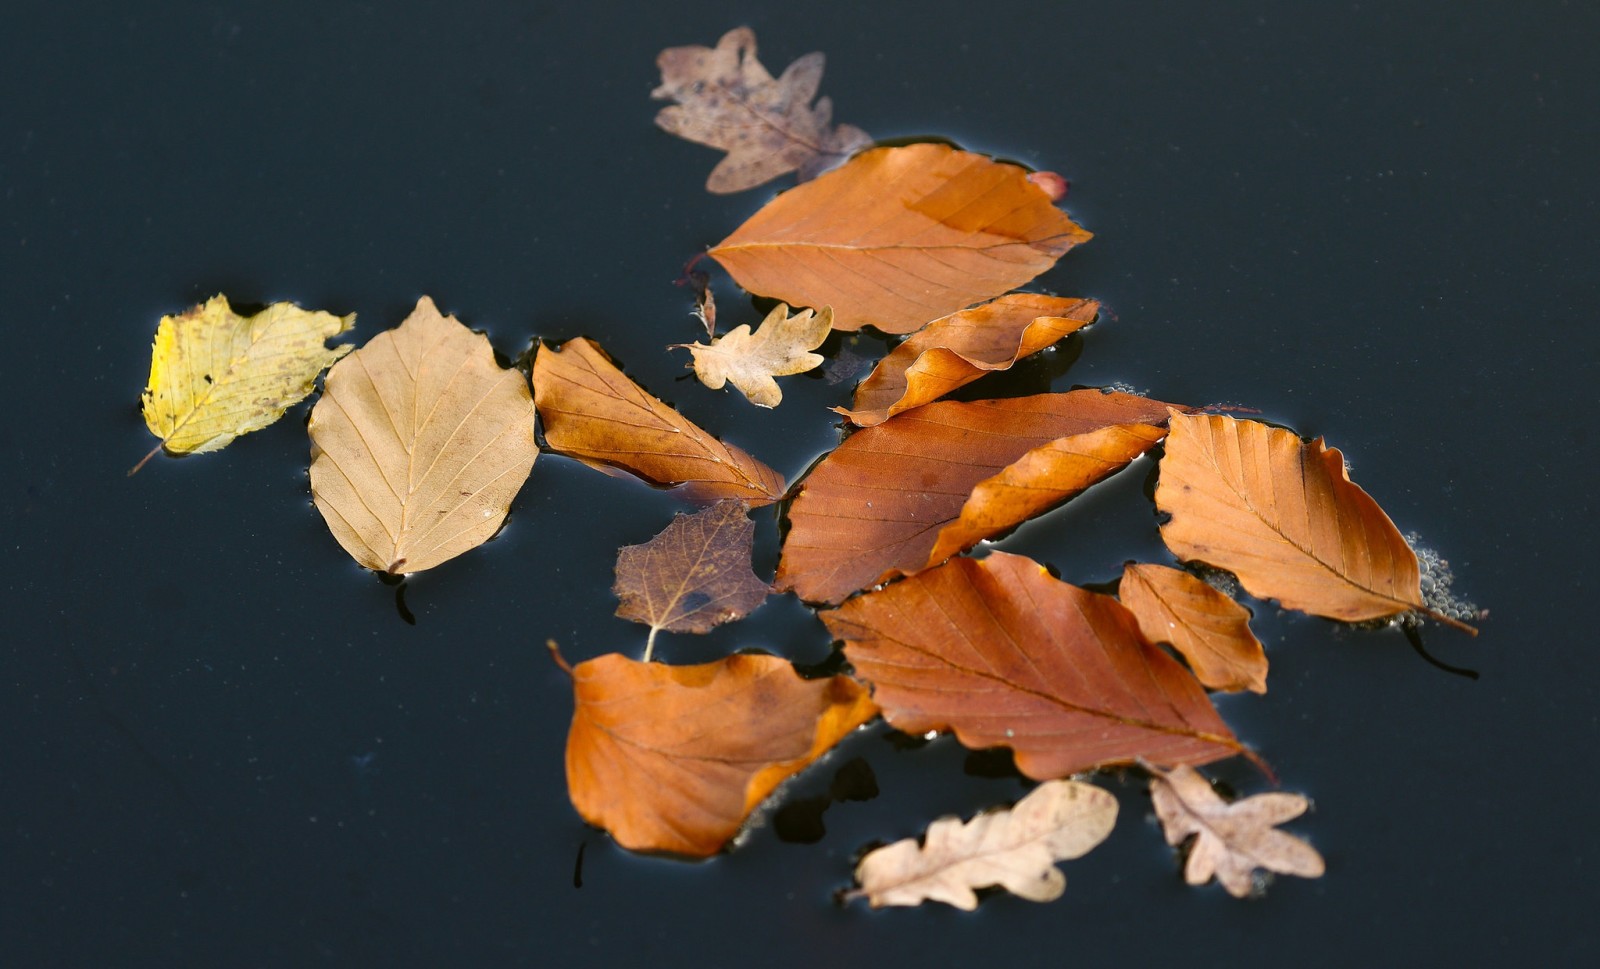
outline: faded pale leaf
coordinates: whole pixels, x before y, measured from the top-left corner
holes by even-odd
[[[1255,868],[1314,879],[1325,873],[1322,856],[1305,841],[1275,829],[1277,825],[1301,815],[1310,805],[1302,795],[1278,792],[1264,793],[1230,803],[1223,801],[1201,774],[1189,767],[1179,766],[1169,772],[1151,768],[1153,804],[1169,844],[1180,845],[1191,835],[1195,836],[1184,871],[1187,883],[1200,886],[1214,875],[1230,894],[1241,899],[1251,894]]]
[[[783,397],[774,377],[801,373],[819,366],[825,359],[820,355],[809,352],[823,343],[832,327],[832,311],[825,306],[820,313],[807,309],[790,316],[786,305],[779,303],[768,315],[753,334],[746,323],[713,340],[709,346],[698,343],[674,346],[690,349],[693,359],[693,368],[703,384],[714,391],[730,382],[754,404],[769,408],[777,406]]]
[[[788,662],[775,656],[736,654],[716,662],[690,666],[637,662],[614,653],[578,664],[572,671],[576,706],[566,748],[566,769],[571,801],[586,821],[609,831],[619,844],[629,849],[703,856],[716,853],[737,833],[751,812],[785,779],[805,768],[878,712],[865,689],[845,676],[803,680]]]
[[[1200,682],[1209,688],[1223,690],[1248,690],[1265,694],[1268,663],[1262,645],[1249,629],[1250,611],[1226,595],[1187,572],[1158,565],[1128,563],[1119,587],[1118,598],[1136,617],[1142,631],[1152,643],[1169,643],[1186,659]]]
[[[553,449],[611,474],[619,470],[664,487],[679,487],[689,500],[708,503],[724,498],[738,498],[752,505],[768,504],[781,498],[786,488],[781,476],[737,447],[719,441],[626,377],[594,342],[577,337],[556,350],[540,345],[533,369],[534,396],[548,445]]]
[[[651,626],[644,659],[650,660],[656,635],[660,630],[703,633],[717,625],[745,616],[763,602],[771,590],[750,569],[754,528],[742,501],[725,499],[692,515],[677,514],[669,526],[645,544],[622,547],[618,553],[613,590],[620,600],[616,615]]]
[[[891,351],[856,389],[852,408],[832,408],[858,426],[874,426],[899,413],[934,400],[991,372],[1009,369],[1022,358],[1042,350],[1094,321],[1100,309],[1097,301],[1018,293],[941,318],[918,330]]]
[[[1177,556],[1233,572],[1251,595],[1279,600],[1285,607],[1345,621],[1371,620],[1423,608],[1417,558],[1378,503],[1348,478],[1341,453],[1318,440],[1307,444],[1291,431],[1226,416],[1174,414],[1155,496],[1158,509],[1171,517],[1160,527],[1163,539]]]
[[[967,748],[1011,747],[1020,772],[1040,781],[1141,758],[1159,764],[1200,764],[1244,752],[1195,678],[1167,653],[1143,640],[1132,615],[1115,600],[1057,580],[1028,558],[996,552],[979,561],[963,557],[846,602],[842,607],[819,614],[859,677],[869,682],[888,723],[911,734],[950,729]]]
[[[275,303],[250,318],[233,313],[225,296],[220,295],[177,316],[162,317],[154,342],[149,380],[140,400],[145,421],[167,451],[174,454],[210,452],[224,447],[239,435],[265,427],[310,393],[320,372],[354,348],[350,345],[325,348],[326,339],[350,330],[355,317],[303,310],[289,303]]]
[[[498,366],[488,339],[440,312],[426,295],[399,327],[379,334],[328,372],[324,390],[307,423],[312,445],[310,480],[313,500],[341,546],[366,568],[395,574],[424,571],[479,545],[498,532],[537,455],[529,384],[519,371]]]
[[[1050,268],[1063,253],[1090,238],[1019,167],[941,145],[923,144],[868,150],[841,167],[772,200],[709,253],[748,291],[799,306],[833,306],[836,330],[856,330],[869,324],[887,333],[906,333],[973,303],[1008,292]]]
[[[866,133],[850,125],[831,126],[831,102],[825,97],[812,106],[824,68],[824,55],[813,52],[793,62],[780,78],[774,79],[756,58],[756,38],[750,27],[738,27],[723,35],[715,49],[695,45],[663,49],[657,60],[663,83],[651,93],[654,99],[679,102],[658,112],[656,125],[680,137],[728,152],[707,180],[708,191],[728,194],[750,188],[797,169],[801,182],[813,177],[872,142]]]
[[[851,895],[867,897],[873,907],[918,905],[927,900],[944,902],[962,910],[975,910],[978,901],[974,889],[997,885],[1022,898],[1045,903],[1062,895],[1066,882],[1055,862],[1080,857],[1106,839],[1114,825],[1118,808],[1116,798],[1101,788],[1072,780],[1054,780],[1041,784],[1009,810],[980,814],[965,823],[954,817],[941,818],[929,826],[922,844],[909,838],[867,853],[856,867],[856,878],[861,887]]]
[[[938,401],[851,435],[809,473],[789,511],[790,525],[775,581],[779,590],[792,590],[808,601],[837,602],[854,592],[902,574],[913,574],[1046,510],[1117,471],[1161,439],[1168,404],[1132,395],[1091,390],[974,402]]]

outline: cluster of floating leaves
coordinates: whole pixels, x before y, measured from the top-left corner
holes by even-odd
[[[1148,772],[1157,813],[1172,844],[1191,842],[1185,877],[1248,895],[1260,869],[1315,878],[1323,866],[1312,847],[1274,828],[1306,810],[1299,795],[1269,793],[1226,804],[1193,767],[1238,755],[1266,764],[1235,737],[1212,703],[1210,691],[1267,691],[1268,660],[1231,588],[1202,578],[1228,575],[1254,598],[1349,623],[1422,613],[1458,627],[1477,610],[1448,596],[1449,571],[1432,551],[1418,556],[1373,499],[1350,480],[1340,451],[1274,427],[1111,387],[976,401],[944,400],[954,390],[1053,346],[1099,319],[1098,302],[1016,291],[1091,236],[1057,206],[1065,181],[941,144],[875,148],[858,128],[831,126],[831,105],[815,99],[823,60],[811,54],[774,79],[755,58],[754,34],[740,27],[717,45],[663,51],[662,128],[728,151],[707,187],[733,192],[794,171],[807,180],[763,206],[709,254],[750,294],[782,301],[753,334],[747,324],[715,337],[716,308],[702,279],[696,308],[711,342],[682,344],[706,387],[733,386],[759,407],[782,403],[777,379],[823,363],[815,350],[832,330],[907,334],[856,387],[842,442],[793,487],[758,459],[694,424],[631,379],[588,337],[537,348],[528,372],[498,365],[489,342],[423,298],[408,319],[357,348],[324,346],[354,319],[277,304],[250,318],[234,315],[222,297],[159,324],[143,412],[170,454],[210,451],[279,417],[328,373],[309,421],[311,493],[334,538],[363,567],[394,575],[436,567],[492,538],[536,462],[536,422],[548,451],[675,491],[704,510],[677,518],[654,540],[618,553],[618,614],[650,627],[641,661],[613,653],[568,665],[576,704],[565,757],[569,794],[578,812],[629,849],[705,857],[725,849],[776,787],[877,716],[907,734],[950,733],[971,749],[1010,748],[1018,770],[1041,784],[1012,809],[934,822],[925,835],[862,857],[854,894],[875,905],[976,904],[974,889],[996,884],[1038,902],[1059,896],[1065,882],[1055,863],[1087,852],[1112,830],[1116,799],[1070,775],[1133,764]],[[1161,536],[1179,564],[1128,563],[1115,597],[1071,585],[1021,555],[965,553],[1094,486],[1162,444],[1156,500]],[[659,633],[698,633],[745,616],[776,591],[808,601],[843,651],[847,672],[809,679],[779,656],[739,654],[691,667],[653,661]],[[771,585],[751,571],[752,509],[781,502],[790,523]]]

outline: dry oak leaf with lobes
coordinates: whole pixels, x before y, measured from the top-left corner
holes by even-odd
[[[218,450],[242,434],[266,427],[310,393],[319,373],[353,349],[352,344],[326,348],[326,339],[350,330],[356,317],[304,310],[290,303],[277,303],[248,318],[234,313],[225,296],[219,295],[177,316],[164,316],[159,323],[153,347],[149,379],[141,401],[145,422],[162,442],[129,471],[130,476],[163,448],[172,454],[201,453]]]
[[[1424,607],[1417,557],[1387,515],[1369,495],[1349,479],[1341,453],[1318,439],[1307,444],[1291,431],[1225,416],[1174,414],[1155,496],[1157,508],[1171,518],[1161,526],[1161,537],[1177,556],[1233,572],[1250,595],[1278,600],[1285,607],[1350,622],[1379,619],[1418,609],[1470,633],[1474,629]]]
[[[709,346],[698,343],[671,345],[690,350],[693,360],[692,366],[701,382],[710,389],[719,390],[729,381],[755,405],[772,409],[781,402],[782,393],[774,377],[806,372],[822,364],[824,356],[810,352],[823,343],[832,327],[832,309],[825,307],[819,313],[807,308],[791,316],[787,305],[780,303],[768,315],[753,334],[748,324],[744,324],[713,340]]]
[[[1265,694],[1268,664],[1262,644],[1249,630],[1250,611],[1216,589],[1187,572],[1158,565],[1128,563],[1117,592],[1119,600],[1134,614],[1146,638],[1153,643],[1169,643],[1186,659],[1199,681],[1208,688],[1222,690],[1248,690]]]
[[[657,60],[663,83],[652,92],[652,98],[679,102],[658,112],[656,125],[684,139],[722,149],[728,153],[707,178],[707,190],[723,194],[745,190],[797,169],[800,181],[806,181],[871,143],[870,135],[851,125],[830,126],[832,103],[824,96],[812,107],[826,62],[821,52],[799,57],[775,80],[756,58],[756,38],[750,27],[738,27],[724,34],[715,49],[695,45],[663,49]]]
[[[647,543],[623,547],[618,553],[613,590],[620,600],[616,615],[651,626],[643,659],[650,661],[658,631],[704,633],[715,626],[747,615],[765,600],[771,589],[750,569],[754,528],[742,501],[725,499],[692,515],[677,514],[670,525]]]
[[[1243,899],[1253,891],[1253,871],[1257,868],[1314,879],[1324,874],[1325,864],[1319,853],[1303,840],[1276,830],[1275,826],[1305,813],[1310,804],[1302,795],[1271,791],[1229,803],[1222,800],[1203,776],[1191,768],[1180,766],[1168,772],[1146,766],[1152,773],[1151,796],[1168,843],[1176,847],[1194,835],[1185,869],[1185,880],[1192,885],[1205,884],[1214,875],[1230,894]]]
[[[479,545],[496,534],[537,458],[531,392],[521,371],[499,367],[488,339],[440,312],[426,295],[399,327],[379,334],[330,370],[308,425],[312,446],[310,480],[313,499],[340,545],[366,568],[395,574],[424,571]]]
[[[721,442],[631,381],[592,340],[574,337],[557,350],[540,345],[533,368],[535,402],[549,447],[607,473],[627,472],[659,486],[677,487],[692,501],[710,503],[723,498],[738,498],[753,506],[776,502],[787,490],[782,476],[738,448]]]
[[[852,408],[832,408],[858,426],[874,426],[899,413],[934,400],[991,372],[1007,370],[1021,359],[1047,347],[1094,321],[1100,308],[1097,301],[1024,293],[1006,295],[989,303],[963,310],[929,323],[892,350],[856,389]]]
[[[835,170],[786,192],[770,202],[709,252],[747,291],[799,306],[833,306],[836,330],[856,330],[869,324],[887,333],[906,333],[973,303],[1003,294],[1049,269],[1063,253],[1092,237],[1052,203],[1022,168],[942,145],[924,143],[866,151]]]
[[[857,865],[856,878],[861,887],[848,897],[866,897],[873,907],[918,905],[927,900],[941,901],[968,912],[976,909],[978,899],[973,889],[997,885],[1022,898],[1040,902],[1055,900],[1065,891],[1065,880],[1055,862],[1080,857],[1106,839],[1114,825],[1118,808],[1116,798],[1099,787],[1071,780],[1054,780],[1039,785],[1009,810],[983,813],[964,823],[951,816],[930,824],[922,844],[908,838],[869,852]]]
[[[1010,746],[1020,772],[1036,780],[1142,759],[1159,764],[1201,764],[1245,752],[1211,704],[1202,686],[1175,660],[1143,638],[1132,615],[1115,600],[1054,579],[1039,565],[1024,557],[996,552],[980,560],[961,557],[819,614],[859,677],[872,684],[874,697],[890,725],[906,733],[951,730],[968,749]]]
[[[576,706],[565,751],[570,800],[585,821],[608,830],[619,844],[629,849],[706,856],[716,853],[736,834],[752,811],[785,779],[809,765],[878,712],[864,688],[845,676],[803,680],[788,662],[776,656],[739,654],[711,663],[683,667],[636,661],[610,653],[571,668]]]
[[[838,602],[856,591],[900,575],[918,572],[1048,509],[1126,466],[1163,437],[1168,404],[1133,395],[1086,390],[975,402],[939,401],[853,434],[810,471],[788,511],[790,525],[775,581],[777,587],[813,602]]]

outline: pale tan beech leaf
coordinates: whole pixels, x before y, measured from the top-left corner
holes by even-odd
[[[821,345],[832,328],[832,310],[825,306],[820,313],[807,309],[790,316],[786,304],[779,303],[752,334],[748,324],[742,325],[711,341],[709,346],[698,343],[672,345],[690,350],[696,375],[706,387],[716,391],[730,382],[756,406],[771,408],[781,402],[782,392],[773,377],[806,372],[820,365],[825,358],[810,351]]]
[[[1071,780],[1055,780],[1039,785],[1010,810],[983,813],[964,823],[953,816],[939,819],[929,826],[922,844],[911,838],[869,852],[859,863],[855,873],[860,887],[849,896],[867,898],[873,907],[918,905],[927,900],[940,901],[969,912],[977,907],[975,889],[997,885],[1022,898],[1045,903],[1062,895],[1066,881],[1055,862],[1080,857],[1106,839],[1114,825],[1118,807],[1115,797],[1099,787]]]

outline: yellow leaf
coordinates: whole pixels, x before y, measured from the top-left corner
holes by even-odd
[[[502,524],[537,455],[532,396],[527,378],[518,370],[499,367],[487,338],[442,315],[426,295],[399,328],[381,333],[328,372],[323,395],[312,412],[308,427],[312,442],[310,481],[313,499],[338,541],[362,566],[395,574],[427,570],[492,538]]]
[[[129,472],[130,476],[163,447],[172,454],[202,453],[221,449],[238,436],[267,426],[310,392],[319,373],[354,348],[349,344],[326,349],[325,340],[350,329],[355,317],[303,310],[289,303],[276,303],[250,318],[233,313],[225,296],[220,295],[178,316],[162,317],[155,337],[149,381],[142,395],[142,410],[148,427],[162,442]]]
[[[752,334],[747,323],[712,341],[709,346],[698,343],[673,346],[689,349],[693,357],[693,368],[702,383],[712,390],[719,390],[729,381],[755,405],[771,408],[781,402],[782,393],[773,377],[803,373],[820,365],[825,358],[809,351],[821,345],[831,330],[833,317],[831,308],[825,306],[819,314],[807,309],[789,317],[787,305],[779,303]]]

